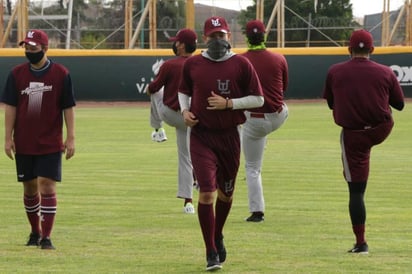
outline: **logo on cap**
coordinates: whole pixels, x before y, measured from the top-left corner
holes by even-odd
[[[223,25],[221,24],[219,19],[221,18],[214,18],[216,19],[212,18],[211,21],[211,22],[214,27],[219,27]]]

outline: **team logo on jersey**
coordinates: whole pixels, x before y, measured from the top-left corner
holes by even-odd
[[[390,66],[390,67],[394,72],[401,86],[412,86],[412,67],[403,66],[395,65]]]
[[[28,101],[27,112],[31,114],[32,115],[39,115],[41,112],[41,110],[43,94],[48,91],[52,91],[52,85],[46,85],[42,82],[30,82],[29,87],[21,91],[22,96],[23,94],[28,95],[29,100]]]
[[[224,81],[219,79],[218,81],[217,79],[218,90],[219,90],[221,95],[225,95],[230,94],[229,86],[230,80],[224,80]]]
[[[44,83],[38,82],[31,82],[29,87],[28,87],[20,92],[23,96],[24,94],[29,95],[46,92],[52,90],[52,86],[50,85],[44,85]]]

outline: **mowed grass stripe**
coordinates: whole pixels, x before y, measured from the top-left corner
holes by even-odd
[[[99,107],[80,106],[76,110],[76,134],[77,150],[74,158],[63,163],[63,181],[58,187],[58,212],[52,237],[57,250],[48,252],[24,246],[29,229],[23,209],[21,187],[17,182],[13,163],[4,154],[0,158],[0,204],[2,208],[0,232],[0,269],[2,273],[197,273],[205,270],[205,252],[197,216],[182,214],[183,201],[175,198],[177,187],[177,166],[176,143],[173,128],[165,126],[169,141],[156,144],[150,140],[149,106],[114,105]],[[347,210],[347,187],[342,176],[339,141],[340,130],[333,122],[331,112],[324,101],[309,102],[289,101],[290,115],[285,124],[268,138],[262,171],[266,204],[265,223],[247,224],[243,219],[249,215],[243,157],[241,161],[232,211],[225,227],[225,241],[228,251],[228,258],[221,273],[409,273],[412,268],[410,247],[412,243],[411,220],[411,142],[412,114],[410,101],[402,112],[394,111],[395,126],[391,135],[383,144],[373,149],[370,179],[366,195],[367,217],[367,237],[370,248],[369,256],[353,256],[345,253],[354,242]],[[4,136],[4,112],[2,107],[0,117],[0,136]],[[197,192],[193,198],[197,204]]]

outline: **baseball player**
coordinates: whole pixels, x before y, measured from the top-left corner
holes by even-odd
[[[156,93],[160,94],[160,95],[156,97],[149,94],[150,98],[150,126],[154,129],[151,134],[151,137],[152,141],[157,142],[162,142],[167,141],[167,137],[165,129],[162,127],[163,123],[163,121],[160,116],[157,107],[158,102],[155,98],[160,98],[160,101],[162,101],[163,95],[163,87]],[[159,72],[160,68],[164,62],[162,58],[161,60],[156,62],[152,66],[152,70],[156,76]],[[175,48],[173,45],[173,50],[175,50]],[[146,89],[146,94],[147,92],[147,87]]]
[[[24,198],[24,207],[32,229],[26,246],[36,246],[40,245],[41,249],[55,249],[50,239],[57,207],[56,182],[61,182],[62,152],[66,153],[66,159],[70,159],[74,155],[75,149],[74,110],[75,102],[71,80],[69,72],[64,66],[53,62],[47,58],[48,40],[47,34],[40,30],[30,30],[24,40],[19,43],[25,47],[25,54],[29,62],[14,67],[8,76],[1,99],[5,106],[5,142],[4,147],[6,155],[11,159],[16,161],[17,180],[23,184]],[[66,139],[63,143],[63,120],[66,126]]]
[[[284,92],[287,88],[288,82],[288,67],[287,62],[284,56],[278,53],[273,53],[267,50],[265,44],[265,26],[260,20],[252,20],[247,23],[246,28],[246,35],[248,46],[248,51],[243,54],[253,65],[259,77],[263,90],[265,101],[262,107],[245,111],[246,121],[242,128],[242,147],[245,158],[246,178],[248,189],[249,210],[253,214],[244,220],[251,222],[260,222],[264,220],[264,214],[265,206],[263,193],[261,172],[263,159],[263,154],[267,139],[268,134],[278,129],[284,123],[288,116],[288,106],[283,102]]]
[[[164,121],[160,118],[160,114],[158,113],[157,104],[158,103],[155,99],[155,98],[151,96],[150,115],[150,122],[151,128],[152,126],[154,130],[152,131],[151,136],[152,141],[157,142],[162,142],[167,141],[167,137],[166,132],[162,125]],[[161,88],[158,92],[159,96],[158,97],[162,98],[163,94],[163,88]]]
[[[331,66],[327,74],[323,96],[327,101],[329,108],[333,110],[333,116],[336,124],[342,127],[340,141],[342,153],[343,175],[348,184],[349,196],[349,211],[353,232],[356,238],[356,244],[347,252],[354,253],[368,253],[368,246],[365,236],[366,209],[364,199],[369,173],[371,147],[381,143],[389,136],[394,124],[391,112],[391,107],[401,111],[404,107],[404,95],[395,75],[390,68],[370,60],[370,55],[374,50],[372,34],[365,30],[357,30],[352,33],[349,43],[350,60]]]
[[[188,129],[181,114],[178,99],[178,87],[184,62],[189,58],[196,49],[197,43],[197,36],[195,32],[189,29],[181,29],[175,37],[170,38],[173,43],[173,49],[177,57],[166,61],[161,66],[159,72],[153,82],[148,85],[147,92],[151,97],[151,99],[155,104],[155,110],[158,114],[160,119],[176,129],[176,134],[178,153],[178,188],[177,197],[184,199],[183,213],[194,214],[195,210],[192,200],[193,186],[194,182],[193,175],[193,170],[189,154],[188,137]]]
[[[206,249],[207,271],[211,271],[222,268],[222,264],[226,259],[226,249],[223,242],[223,228],[230,211],[240,159],[240,138],[238,128],[245,120],[243,109],[259,107],[263,105],[264,100],[261,86],[254,68],[247,59],[230,51],[230,33],[229,28],[224,18],[214,16],[205,21],[203,38],[207,46],[207,50],[203,51],[201,55],[197,55],[190,58],[184,64],[181,84],[179,88],[179,102],[186,125],[191,126],[190,137],[190,150],[193,167],[199,186],[198,217]]]

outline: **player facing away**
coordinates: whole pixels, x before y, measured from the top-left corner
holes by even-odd
[[[252,20],[247,23],[246,28],[246,36],[248,47],[248,51],[243,54],[252,64],[257,73],[261,83],[265,99],[262,107],[245,111],[247,119],[242,128],[242,148],[245,159],[246,178],[248,189],[248,196],[250,216],[244,220],[251,222],[259,222],[264,221],[264,216],[265,204],[264,200],[261,173],[263,158],[263,154],[267,141],[267,136],[282,126],[288,116],[288,106],[283,102],[284,92],[287,88],[288,82],[288,65],[284,56],[278,53],[274,53],[267,50],[265,44],[265,26],[260,20]]]
[[[257,75],[251,63],[244,56],[237,55],[230,50],[230,31],[225,19],[221,17],[212,17],[205,20],[203,38],[207,46],[207,50],[186,60],[183,69],[182,79],[179,89],[179,101],[185,123],[191,128],[190,135],[190,151],[194,172],[199,184],[198,217],[206,249],[207,271],[220,269],[226,258],[226,250],[223,240],[223,228],[230,211],[240,159],[240,142],[239,125],[245,123],[244,109],[260,107],[264,102],[263,92]]]
[[[56,183],[61,181],[62,153],[65,153],[66,159],[70,159],[75,153],[74,109],[75,103],[73,88],[69,71],[62,65],[52,62],[46,55],[48,48],[48,38],[45,32],[38,30],[30,30],[24,40],[19,43],[25,47],[25,55],[30,62],[18,65],[12,69],[8,76],[1,100],[5,105],[5,142],[4,147],[6,155],[16,162],[17,180],[23,184],[23,198],[24,206],[31,228],[31,232],[26,246],[39,246],[43,249],[55,249],[50,238],[57,208]],[[63,120],[66,126],[66,138],[63,143]]]
[[[169,39],[173,42],[173,51],[177,57],[166,61],[162,64],[156,77],[148,86],[146,91],[154,105],[155,111],[159,116],[160,120],[175,128],[178,154],[178,186],[177,197],[184,199],[183,213],[194,214],[195,210],[192,200],[194,179],[193,176],[193,170],[190,158],[188,140],[188,128],[185,123],[181,114],[178,98],[178,88],[180,81],[183,64],[192,54],[196,50],[197,44],[197,36],[195,32],[189,29],[181,29],[175,36]],[[153,119],[153,111],[151,111],[151,122]]]
[[[329,68],[326,79],[323,96],[327,101],[329,108],[333,110],[334,122],[342,128],[340,138],[343,174],[348,185],[349,195],[349,213],[353,232],[356,238],[356,244],[347,252],[354,253],[368,253],[368,246],[365,236],[366,209],[364,199],[369,173],[371,148],[381,143],[389,136],[394,124],[391,107],[401,111],[404,107],[404,95],[395,75],[390,68],[370,60],[370,55],[374,50],[372,34],[365,30],[357,30],[352,33],[349,43],[350,60],[333,65]]]

